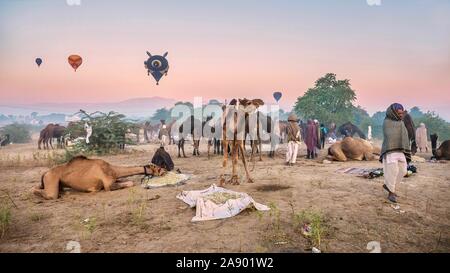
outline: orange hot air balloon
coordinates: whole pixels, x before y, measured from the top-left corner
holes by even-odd
[[[76,55],[70,55],[68,58],[68,60],[69,64],[74,68],[75,72],[76,70],[82,63],[82,58],[80,56]]]

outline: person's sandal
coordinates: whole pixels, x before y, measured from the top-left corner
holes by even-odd
[[[388,200],[394,203],[398,203],[397,202],[395,194],[391,193],[389,193],[388,198]]]
[[[395,193],[391,192],[388,187],[384,184],[383,185],[383,189],[384,189],[390,194],[392,194],[396,197],[400,197]]]

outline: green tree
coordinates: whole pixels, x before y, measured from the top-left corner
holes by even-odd
[[[82,120],[73,124],[71,127],[67,129],[67,134],[71,135],[75,135],[77,132],[84,131],[84,126],[87,122],[92,128],[92,134],[89,139],[89,144],[84,141],[78,142],[74,146],[67,149],[66,150],[71,156],[79,154],[106,154],[117,151],[120,147],[120,145],[127,144],[134,144],[126,140],[125,136],[128,130],[132,131],[136,128],[134,123],[125,119],[125,115],[111,111],[107,114],[101,112],[97,112],[90,114],[83,110],[79,110],[83,115]]]
[[[159,108],[161,109],[157,109],[155,113],[151,118],[152,121],[159,123],[161,121],[159,120],[164,120],[168,121],[171,117],[171,115],[170,110],[169,110],[165,108]]]
[[[353,118],[351,122],[360,128],[364,133],[368,133],[368,126],[372,126],[372,135],[374,135],[373,131],[374,125],[374,123],[372,119],[365,109],[364,109],[360,106],[358,106],[353,108],[352,112]]]
[[[419,107],[415,106],[416,107],[411,108],[409,112],[410,116],[414,119],[418,119],[423,117],[424,115],[425,114],[421,111]]]
[[[9,135],[10,139],[10,142],[15,143],[26,143],[30,142],[31,138],[30,129],[28,125],[27,125],[15,123],[7,125],[0,129],[0,134],[3,135]]]
[[[450,124],[441,118],[436,114],[432,112],[423,113],[419,107],[415,106],[409,110],[409,113],[413,119],[415,125],[418,127],[420,123],[424,123],[428,129],[428,134],[432,134],[434,133],[438,134],[439,138],[443,140],[450,139]],[[384,111],[375,113],[371,118],[373,125],[373,135],[378,138],[382,138],[382,125],[387,112]]]
[[[304,96],[298,98],[293,110],[299,115],[307,119],[314,118],[326,124],[333,122],[340,124],[352,120],[352,111],[354,108],[353,103],[356,99],[355,91],[351,88],[349,79],[341,80],[336,80],[336,74],[329,73],[317,80],[314,87],[308,89]]]
[[[425,124],[428,130],[428,134],[432,134],[436,133],[439,137],[440,140],[442,141],[450,139],[450,123],[445,121],[438,115],[433,112],[429,111],[421,116],[420,118],[414,120],[416,126],[417,126],[421,123]]]

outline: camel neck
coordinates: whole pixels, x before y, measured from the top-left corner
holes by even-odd
[[[113,169],[117,177],[124,177],[136,175],[145,174],[144,168],[143,166],[135,167],[130,167],[116,166],[112,166]]]

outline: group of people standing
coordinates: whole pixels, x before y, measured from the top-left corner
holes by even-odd
[[[324,149],[326,137],[328,133],[328,129],[322,124],[319,124],[318,120],[308,120],[306,124],[301,120],[299,125],[299,120],[295,114],[296,113],[291,113],[288,118],[287,135],[288,146],[286,156],[286,164],[292,166],[295,164],[297,156],[299,144],[304,141],[307,147],[307,159],[313,159],[317,158],[320,149]]]

